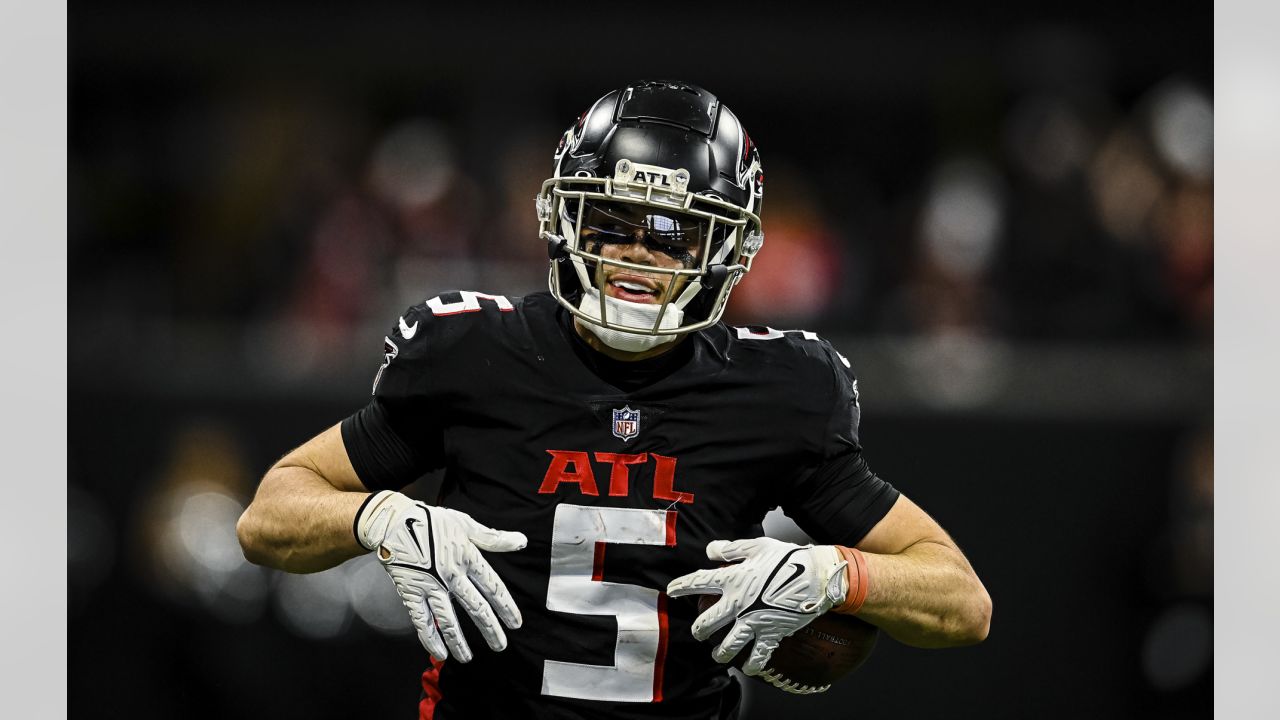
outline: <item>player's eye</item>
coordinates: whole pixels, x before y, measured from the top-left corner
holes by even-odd
[[[645,206],[601,202],[588,204],[583,226],[584,235],[599,243],[610,244],[628,244],[641,241],[651,250],[662,253],[687,265],[692,262],[694,253],[701,247],[706,223],[699,218],[672,212],[664,212]]]

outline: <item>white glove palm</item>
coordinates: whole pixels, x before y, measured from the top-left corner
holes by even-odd
[[[400,493],[385,490],[370,498],[356,517],[355,528],[358,541],[378,556],[406,607],[422,644],[432,656],[441,661],[452,655],[461,662],[467,662],[474,656],[461,631],[450,596],[458,601],[470,616],[490,647],[497,652],[508,644],[502,624],[515,630],[523,621],[508,589],[479,551],[502,552],[521,550],[528,543],[523,533],[498,531],[480,524],[464,513],[415,501]]]
[[[701,642],[733,620],[734,627],[712,653],[717,662],[727,663],[754,639],[755,644],[742,669],[746,675],[760,674],[779,642],[845,600],[849,582],[844,571],[847,563],[834,546],[801,546],[763,537],[736,541],[714,541],[708,544],[706,554],[712,560],[737,563],[725,567],[697,571],[674,579],[668,586],[668,595],[675,597],[693,594],[720,594],[721,599],[698,617],[692,625],[693,636]]]

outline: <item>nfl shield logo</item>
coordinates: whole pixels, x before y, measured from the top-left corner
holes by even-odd
[[[625,441],[629,440],[637,435],[639,431],[640,414],[638,410],[632,410],[628,406],[621,409],[613,409],[613,426],[612,431],[615,436]]]

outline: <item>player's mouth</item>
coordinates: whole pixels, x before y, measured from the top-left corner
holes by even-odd
[[[610,277],[605,288],[606,295],[630,302],[656,304],[661,302],[661,287],[653,280],[636,275],[624,274],[615,274]]]

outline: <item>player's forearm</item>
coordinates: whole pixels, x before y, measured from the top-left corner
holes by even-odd
[[[237,524],[237,534],[246,557],[251,562],[291,572],[304,573],[325,570],[367,551],[356,542],[352,529],[353,519],[368,493],[339,491],[311,470],[300,467],[276,465],[265,476],[254,499]]]
[[[966,645],[980,642],[986,638],[991,618],[991,600],[985,588],[959,550],[940,543],[926,541],[918,543],[897,554],[877,554],[864,552],[870,581],[865,602],[857,616],[876,625],[900,642],[917,647],[933,648]]]

